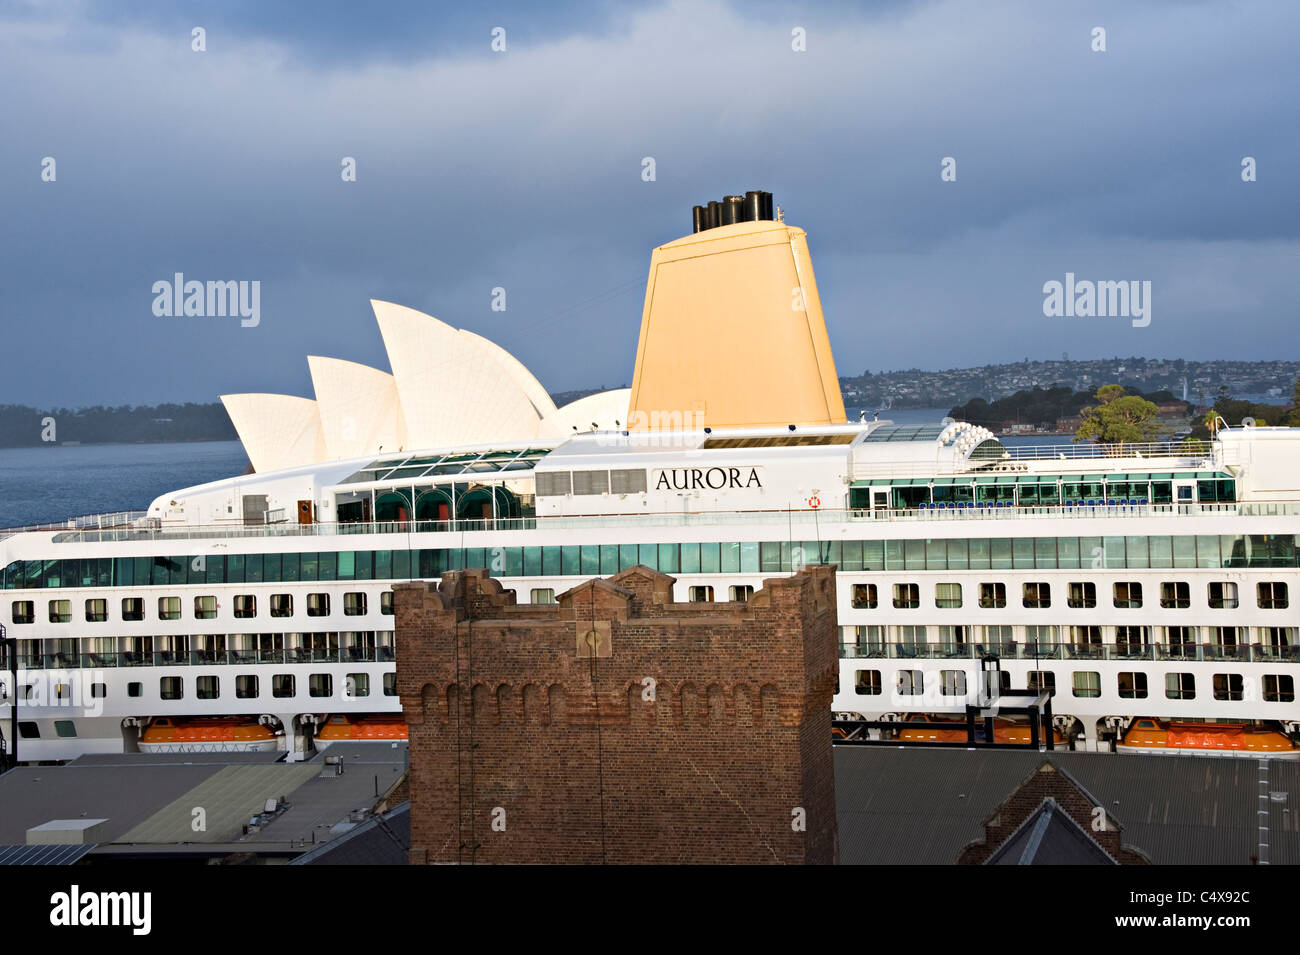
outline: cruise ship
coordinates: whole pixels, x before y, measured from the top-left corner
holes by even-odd
[[[997,691],[1051,691],[1054,738],[1080,750],[1297,758],[1297,616],[1289,592],[1300,580],[1300,428],[1222,426],[1210,441],[1012,446],[982,427],[953,420],[920,427],[846,418],[805,236],[757,191],[694,207],[691,233],[652,251],[632,386],[557,407],[526,368],[497,344],[406,307],[372,302],[392,373],[333,358],[309,357],[315,397],[231,394],[223,398],[252,464],[250,473],[161,495],[143,512],[78,518],[56,527],[4,531],[0,543],[6,659],[3,689],[5,751],[23,761],[62,761],[88,753],[278,750],[294,761],[335,740],[403,738],[395,685],[392,585],[485,566],[524,602],[548,602],[583,580],[643,565],[674,576],[676,600],[745,601],[769,579],[815,562],[837,566],[841,663],[833,707],[838,720],[902,724],[953,719],[990,700],[985,671],[995,666]]]

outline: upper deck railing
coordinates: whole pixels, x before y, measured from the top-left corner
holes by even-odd
[[[82,515],[59,522],[20,526],[0,529],[0,540],[19,533],[43,531],[58,531],[66,529],[107,529],[128,527],[146,519],[147,511],[122,511],[103,514]]]
[[[1202,460],[1213,455],[1213,446],[1208,440],[1190,440],[1103,444],[1091,443],[1006,445],[1006,459],[1013,460],[1107,459],[1123,459],[1174,458],[1192,460]]]
[[[55,543],[124,542],[394,534],[458,534],[478,532],[520,532],[581,529],[627,530],[639,528],[777,525],[807,529],[837,524],[933,523],[1078,519],[1082,520],[1152,518],[1300,516],[1300,502],[1235,503],[1203,504],[1137,504],[1055,507],[999,507],[986,505],[957,508],[884,509],[872,510],[823,509],[680,512],[641,514],[613,514],[578,516],[544,516],[467,520],[248,525],[242,524],[71,530],[54,535]]]

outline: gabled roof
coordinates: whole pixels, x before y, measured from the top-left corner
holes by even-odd
[[[1036,810],[1028,816],[1009,838],[985,861],[985,865],[1039,865],[1052,864],[1091,865],[1095,864],[1114,865],[1120,864],[1049,796],[1045,798]]]

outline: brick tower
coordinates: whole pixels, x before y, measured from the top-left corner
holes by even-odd
[[[414,583],[395,586],[397,686],[410,732],[412,863],[833,863],[838,860],[829,710],[838,666],[834,568],[811,566],[787,578],[771,578],[745,603],[675,603],[671,577],[639,565],[607,579],[592,579],[562,594],[555,605],[521,605],[483,570],[449,572],[439,584]]]

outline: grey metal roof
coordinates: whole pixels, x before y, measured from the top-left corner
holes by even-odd
[[[850,864],[952,864],[967,843],[984,838],[983,821],[1036,768],[1048,757],[1077,781],[1123,826],[1122,841],[1160,864],[1248,864],[1259,849],[1259,760],[1179,756],[1147,756],[1094,753],[969,750],[837,746],[834,752],[841,863]],[[1289,793],[1286,803],[1268,802],[1270,864],[1300,864],[1300,763],[1269,759],[1266,766],[1268,790]]]
[[[241,833],[243,825],[264,808],[268,799],[287,798],[309,779],[319,774],[318,768],[309,764],[288,764],[224,766],[179,797],[159,807],[146,819],[113,841],[117,842],[174,843],[200,843],[229,841]],[[196,813],[202,811],[203,828],[195,830]],[[129,771],[119,770],[120,775],[127,775]]]
[[[66,765],[79,768],[112,766],[117,767],[207,765],[266,764],[278,762],[285,756],[283,752],[265,752],[222,753],[212,752],[184,753],[85,754],[71,761]]]
[[[410,802],[404,802],[380,816],[373,817],[350,831],[292,860],[289,865],[407,865],[410,840]]]
[[[143,821],[157,809],[197,786],[222,768],[220,764],[141,764],[125,770],[120,764],[82,765],[78,761],[64,766],[25,766],[12,769],[0,776],[0,844],[24,844],[27,830],[54,819],[106,818],[107,841],[112,841]]]
[[[293,841],[308,842],[328,839],[330,831],[335,825],[346,820],[350,811],[374,806],[378,794],[386,793],[405,771],[407,743],[374,742],[336,743],[329,746],[323,755],[340,757],[344,771],[341,776],[325,772],[324,757],[320,753],[305,765],[312,773],[290,796],[292,809],[246,839],[250,844]]]
[[[336,743],[327,752],[342,758],[343,775],[322,777],[323,757],[304,763],[275,762],[277,754],[141,754],[85,756],[64,766],[21,767],[0,775],[0,845],[25,843],[27,830],[56,819],[105,818],[106,837],[100,838],[100,854],[117,844],[134,843],[140,848],[237,843],[245,850],[268,851],[322,839],[353,810],[373,806],[376,791],[387,792],[406,767],[406,743]],[[244,838],[241,828],[272,799],[285,795],[290,808]],[[207,825],[201,832],[193,829],[194,808],[203,808]]]
[[[72,865],[96,848],[94,844],[62,845],[0,845],[0,865]]]

